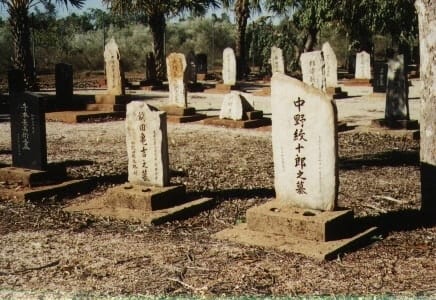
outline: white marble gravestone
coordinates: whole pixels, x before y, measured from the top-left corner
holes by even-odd
[[[107,90],[108,94],[113,95],[123,95],[124,93],[123,87],[121,70],[120,63],[120,54],[118,46],[112,37],[105,46],[104,55],[106,75],[107,86]]]
[[[325,42],[322,47],[322,50],[325,63],[325,71],[326,83],[326,87],[337,87],[338,83],[337,74],[337,59],[333,49],[332,49],[331,45],[327,42]]]
[[[407,85],[406,75],[404,67],[404,55],[397,55],[396,57],[388,61],[387,83],[386,100],[385,115],[385,119],[390,120],[409,120],[408,100]]]
[[[355,77],[357,79],[371,79],[370,57],[370,54],[364,51],[363,51],[356,54],[356,58]]]
[[[276,72],[284,74],[285,73],[284,62],[283,54],[281,49],[277,47],[273,46],[271,50],[271,66],[272,74],[276,73]]]
[[[223,101],[221,108],[219,117],[220,119],[243,120],[245,112],[254,110],[251,99],[250,100],[250,95],[239,92],[232,92],[225,95]]]
[[[126,140],[128,159],[128,179],[130,183],[135,184],[144,185],[149,184],[160,187],[169,185],[169,165],[167,136],[166,113],[159,110],[141,101],[132,101],[127,105],[126,122]]]
[[[184,54],[180,53],[172,53],[166,58],[167,68],[167,74],[169,86],[169,104],[174,105],[181,107],[187,107],[187,93],[185,85],[185,71],[187,67],[186,59]]]
[[[325,65],[323,56],[322,51],[314,51],[310,52],[301,53],[300,60],[302,72],[302,76],[303,82],[309,85],[319,89],[325,91],[326,87],[325,76]]]
[[[298,80],[282,74],[277,73],[273,75],[271,83],[272,93],[271,97],[273,158],[274,162],[274,175],[276,199],[297,207],[321,210],[335,210],[338,187],[337,153],[336,109],[333,102],[325,93]]]
[[[235,85],[236,83],[236,59],[235,54],[232,48],[225,48],[223,52],[223,69],[222,71],[223,83],[227,85]]]

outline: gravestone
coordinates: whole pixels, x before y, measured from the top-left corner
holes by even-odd
[[[73,96],[73,69],[72,65],[63,63],[58,63],[55,67],[55,78],[56,96],[57,104],[61,106],[61,107],[65,107],[72,104]]]
[[[196,60],[195,53],[191,51],[188,55],[186,61],[187,61],[186,76],[186,80],[190,83],[191,83],[195,84],[197,81],[197,73]]]
[[[273,46],[271,50],[271,66],[272,74],[273,74],[277,72],[284,74],[285,73],[284,60],[283,56],[282,49],[281,49],[277,47]]]
[[[406,74],[404,66],[404,59],[403,55],[398,55],[394,58],[389,60],[387,64],[388,68],[387,75],[387,91],[386,96],[385,119],[388,120],[409,120],[408,93],[407,81]]]
[[[157,186],[167,186],[169,183],[169,165],[166,120],[166,113],[158,110],[143,102],[133,101],[127,105],[126,123],[126,139],[128,158],[128,179],[130,183],[137,184],[149,184]]]
[[[364,51],[363,51],[356,54],[355,73],[355,79],[371,79],[371,73],[370,58],[370,54]]]
[[[382,61],[376,61],[374,62],[373,73],[373,82],[372,80],[373,86],[373,91],[375,92],[384,93],[386,92],[387,84],[387,77],[388,67],[386,62]]]
[[[352,211],[343,209],[337,210],[338,181],[337,154],[337,130],[336,126],[337,114],[335,104],[323,91],[280,73],[274,73],[271,83],[272,140],[273,150],[275,199],[264,204],[247,209],[246,222],[224,230],[213,235],[217,238],[250,245],[271,248],[282,251],[299,253],[322,260],[336,258],[339,253],[369,239],[375,232],[376,228],[369,228],[360,233],[356,228]]]
[[[325,70],[325,65],[322,51],[313,51],[311,52],[306,52],[301,54],[300,61],[301,65],[303,82],[309,85],[319,89],[325,91],[326,87]]]
[[[272,136],[276,198],[295,206],[326,211],[335,209],[338,189],[336,123],[336,109],[334,103],[322,92],[290,77],[277,76],[272,83],[272,97],[271,101],[272,121]]]
[[[167,68],[167,73],[169,88],[169,101],[170,105],[175,105],[179,107],[187,108],[187,93],[185,85],[185,71],[187,67],[186,60],[184,54],[180,53],[172,53],[166,58]]]
[[[45,115],[43,98],[33,93],[13,92],[10,96],[11,130],[12,154],[12,166],[17,167],[38,170],[45,170],[47,166],[46,131],[45,126]]]
[[[23,92],[24,92],[25,88],[25,82],[24,75],[23,71],[16,69],[10,69],[12,70],[8,70],[8,89],[10,94],[16,92],[16,93]]]
[[[156,74],[156,66],[154,54],[153,52],[148,52],[146,55],[146,70],[145,77],[146,81],[153,82],[155,82],[157,77]]]
[[[120,54],[118,46],[116,43],[114,38],[111,38],[105,47],[104,54],[105,66],[107,85],[107,90],[108,94],[113,95],[125,95],[124,87],[123,76],[120,63]]]
[[[232,92],[224,96],[223,102],[221,108],[219,118],[221,119],[242,120],[247,118],[246,114],[249,112],[254,111],[253,105],[249,103],[245,97],[243,97],[241,93],[237,92]]]
[[[196,60],[197,64],[196,65],[197,69],[197,73],[200,74],[207,74],[207,55],[203,53],[200,53],[196,55]]]
[[[225,48],[223,52],[223,65],[222,74],[223,82],[225,85],[229,85],[231,86],[236,84],[236,74],[237,76],[236,67],[236,59],[235,54],[232,48]]]
[[[332,48],[328,42],[325,42],[322,47],[322,50],[325,63],[325,71],[326,83],[326,87],[337,87],[338,83],[337,74],[337,59],[333,49]]]

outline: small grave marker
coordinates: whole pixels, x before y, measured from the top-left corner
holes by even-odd
[[[363,51],[356,54],[355,73],[355,79],[371,79],[371,73],[370,58],[370,54],[364,51]]]
[[[325,91],[326,87],[325,70],[325,65],[323,56],[322,51],[314,51],[310,52],[302,53],[300,59],[302,72],[303,82],[309,85],[319,89]]]
[[[271,50],[271,66],[272,74],[276,73],[276,72],[284,74],[285,72],[284,60],[283,55],[282,49],[281,49],[277,47],[273,46]]]
[[[223,82],[226,85],[235,85],[236,83],[236,58],[234,52],[232,48],[225,48],[223,52],[223,68],[222,72]]]
[[[124,87],[123,76],[120,63],[120,54],[118,46],[116,43],[114,38],[111,38],[107,44],[106,43],[104,54],[106,75],[107,85],[107,90],[108,94],[113,95],[125,95]]]
[[[174,105],[185,108],[187,107],[187,93],[185,85],[185,71],[187,67],[186,60],[184,54],[180,53],[172,53],[166,58],[168,76],[169,88],[169,104]]]
[[[70,105],[72,104],[73,94],[73,69],[72,65],[63,63],[58,63],[55,67],[55,77],[56,97],[57,101],[61,106]]]

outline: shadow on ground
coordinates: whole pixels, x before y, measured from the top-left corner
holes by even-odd
[[[376,166],[380,167],[387,166],[392,166],[392,167],[405,165],[412,166],[419,166],[420,160],[418,151],[398,151],[395,150],[391,151],[367,155],[362,155],[362,158],[339,158],[339,169],[346,170],[351,170],[360,169],[366,166]]]

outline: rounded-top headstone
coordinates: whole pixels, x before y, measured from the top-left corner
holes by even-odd
[[[232,48],[225,48],[223,52],[223,69],[222,71],[223,83],[227,85],[235,85],[236,83],[236,67],[236,59],[235,54]]]
[[[106,71],[107,89],[109,94],[114,95],[123,95],[124,93],[122,74],[120,63],[120,54],[118,46],[116,43],[114,38],[111,38],[105,47],[104,53],[104,57],[105,61]]]
[[[276,73],[276,72],[284,74],[285,72],[284,62],[283,53],[282,49],[274,46],[271,49],[271,68],[272,74]]]
[[[371,79],[371,73],[370,58],[370,54],[364,51],[363,51],[356,54],[355,79]]]
[[[181,53],[172,53],[166,58],[167,68],[167,74],[169,86],[169,103],[182,107],[186,107],[187,105],[186,93],[185,82],[185,73],[187,66],[185,55]]]

